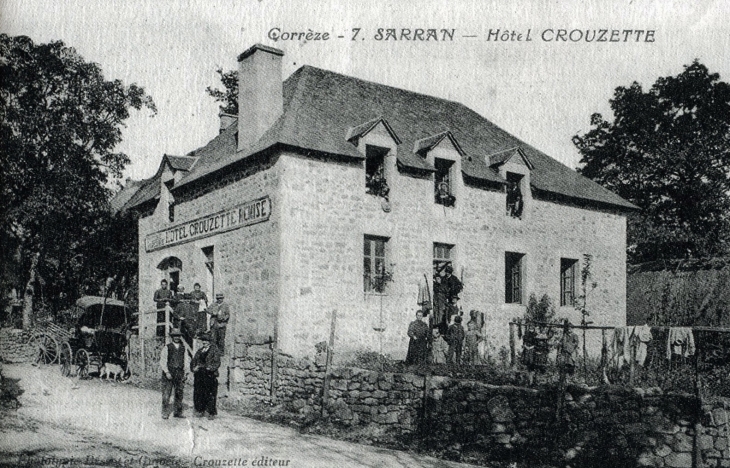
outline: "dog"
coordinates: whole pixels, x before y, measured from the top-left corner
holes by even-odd
[[[99,372],[100,378],[104,378],[108,381],[110,376],[115,380],[125,380],[127,373],[122,367],[121,365],[108,362],[102,365]]]

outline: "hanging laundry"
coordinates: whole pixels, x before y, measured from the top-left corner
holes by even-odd
[[[641,366],[643,366],[647,356],[648,343],[652,340],[651,328],[646,324],[642,326],[631,327],[630,341],[631,345],[632,353],[635,359],[635,362]]]
[[[429,289],[428,284],[424,284],[419,282],[418,291],[417,304],[422,307],[423,312],[431,310],[431,301]]]
[[[614,367],[620,370],[624,364],[628,364],[630,361],[631,352],[630,345],[631,327],[618,327],[614,329],[613,336],[611,340],[609,356],[609,362],[613,368]]]
[[[667,345],[667,359],[671,360],[673,355],[685,357],[694,355],[696,350],[692,329],[688,327],[673,327],[669,329]]]

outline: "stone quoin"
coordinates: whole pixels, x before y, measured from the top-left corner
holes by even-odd
[[[210,299],[223,292],[232,310],[226,338],[226,354],[238,353],[238,343],[263,343],[274,340],[279,351],[297,357],[314,356],[315,344],[329,340],[332,312],[336,310],[335,359],[344,359],[356,351],[377,351],[402,359],[408,347],[407,331],[420,296],[432,299],[434,270],[449,265],[465,285],[458,301],[467,321],[470,309],[484,312],[487,347],[479,350],[493,355],[508,344],[508,321],[523,315],[530,294],[550,296],[558,308],[558,315],[579,323],[580,315],[574,308],[585,255],[591,255],[594,287],[590,295],[591,320],[597,325],[625,325],[625,290],[626,215],[636,207],[503,130],[462,104],[304,65],[282,81],[282,50],[256,44],[239,56],[239,116],[220,115],[221,132],[206,145],[183,156],[164,155],[156,175],[132,186],[122,209],[139,212],[139,265],[140,337],[151,338],[156,334],[153,294],[162,279],[191,288],[197,281]]]

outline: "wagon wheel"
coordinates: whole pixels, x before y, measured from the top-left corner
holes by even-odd
[[[36,363],[49,364],[54,363],[59,359],[60,349],[58,342],[54,337],[46,333],[38,333],[32,337],[30,341],[36,348]]]
[[[64,377],[68,377],[71,373],[71,367],[73,363],[73,353],[69,343],[65,341],[61,347],[60,361],[61,367],[61,372]]]
[[[87,379],[89,376],[89,368],[90,356],[88,352],[84,349],[79,349],[76,353],[74,361],[76,366],[76,375],[81,379]]]

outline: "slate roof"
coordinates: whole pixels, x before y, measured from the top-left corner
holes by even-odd
[[[206,145],[188,154],[199,159],[176,185],[174,191],[192,182],[277,145],[308,151],[333,154],[359,159],[363,158],[353,143],[347,139],[377,121],[384,120],[400,140],[397,147],[398,165],[403,168],[434,170],[414,149],[420,140],[436,137],[448,131],[463,152],[462,171],[472,179],[494,184],[504,184],[505,180],[485,161],[487,156],[519,148],[532,164],[531,183],[538,193],[553,194],[565,199],[627,210],[637,209],[634,205],[508,133],[464,105],[459,103],[363,80],[304,65],[284,81],[283,87],[284,99],[284,113],[256,143],[239,152],[236,146],[237,125],[233,125],[214,138]],[[142,188],[124,208],[130,208],[159,195],[159,182]]]
[[[137,181],[128,179],[123,187],[119,191],[114,194],[109,203],[110,209],[112,213],[116,213],[120,211],[138,191],[142,186],[148,183],[148,180]]]
[[[491,166],[498,166],[504,164],[515,156],[524,160],[527,165],[530,169],[534,169],[534,166],[530,160],[525,154],[519,147],[516,147],[505,150],[489,155],[485,159],[486,163]]]
[[[189,171],[194,164],[197,160],[197,157],[187,156],[178,156],[166,155],[164,156],[170,164],[173,169],[178,170]]]
[[[457,151],[461,156],[465,156],[464,152],[461,148],[459,144],[449,130],[438,134],[415,141],[413,151],[418,154],[422,154],[422,152],[428,152],[440,143],[444,138],[448,138]]]

